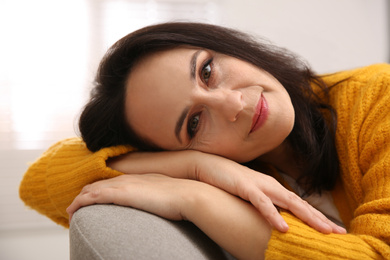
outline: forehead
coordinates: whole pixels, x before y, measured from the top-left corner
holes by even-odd
[[[191,87],[190,70],[190,63],[192,55],[197,51],[195,49],[181,48],[155,53],[142,59],[134,68],[130,74],[126,83],[125,112],[127,122],[137,135],[165,149],[174,149],[179,143],[175,136],[175,128],[176,122],[182,111],[188,104]]]

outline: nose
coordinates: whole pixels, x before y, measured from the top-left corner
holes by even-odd
[[[228,120],[232,122],[236,121],[239,114],[243,109],[242,93],[237,90],[225,89],[217,89],[204,94],[203,101],[206,106],[214,112],[221,115]]]

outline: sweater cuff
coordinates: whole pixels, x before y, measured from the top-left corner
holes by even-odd
[[[66,209],[80,192],[85,185],[104,179],[112,178],[123,174],[106,166],[106,160],[111,157],[117,156],[133,150],[131,147],[125,146],[106,148],[94,153],[88,150],[84,142],[79,138],[71,138],[60,142],[51,147],[43,156],[30,167],[24,177],[20,187],[20,195],[22,199],[27,205],[50,218],[55,222],[65,227],[69,227],[69,221]]]
[[[56,219],[55,214],[56,210],[55,206],[51,203],[46,186],[46,173],[47,165],[51,158],[53,153],[57,151],[61,143],[57,143],[49,148],[42,156],[29,166],[28,170],[24,175],[19,188],[19,195],[21,199],[25,204],[27,206],[35,210],[39,213],[45,215],[53,220],[58,223],[59,222],[53,219]]]
[[[342,235],[338,234],[324,234],[317,231],[303,223],[303,222],[290,213],[284,212],[281,214],[289,226],[288,232],[282,233],[276,230],[273,230],[271,236],[266,252],[266,259],[378,259],[379,255],[363,238],[355,235],[349,234]]]

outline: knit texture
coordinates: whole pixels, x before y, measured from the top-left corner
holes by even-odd
[[[106,160],[111,157],[117,156],[133,150],[131,147],[121,146],[103,149],[95,153],[90,152],[86,147],[85,143],[79,138],[71,138],[59,142],[51,147],[35,162],[31,165],[25,174],[20,186],[19,191],[20,196],[27,206],[50,218],[55,222],[65,227],[69,227],[69,218],[66,209],[80,192],[84,186],[97,181],[118,176],[123,174],[106,166]]]
[[[338,126],[336,136],[336,143],[341,165],[341,178],[332,194],[342,219],[348,228],[348,235],[331,234],[327,235],[318,232],[303,223],[293,215],[284,211],[282,215],[290,227],[286,234],[273,230],[266,254],[266,259],[390,259],[390,110],[390,65],[374,65],[367,67],[326,76],[323,79],[331,86],[337,83],[331,90],[330,103],[338,112]],[[117,176],[121,173],[106,167],[106,159],[131,151],[131,147],[120,146],[103,149],[95,153],[91,153],[79,137],[60,141],[49,149],[28,169],[20,186],[20,197],[30,207],[47,216],[57,223],[68,228],[68,216],[65,210],[85,185],[100,180]]]
[[[290,227],[288,233],[280,233],[274,229],[266,253],[266,259],[390,259],[390,65],[381,64],[339,73],[323,77],[328,86],[333,86],[330,93],[330,104],[336,109],[338,118],[338,125],[336,133],[336,144],[341,166],[341,179],[332,194],[341,217],[348,229],[348,235],[329,234],[329,235],[322,234],[307,226],[291,214],[283,213],[284,218]]]

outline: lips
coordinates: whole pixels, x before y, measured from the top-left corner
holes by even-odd
[[[267,118],[268,114],[268,105],[266,100],[262,94],[261,95],[258,102],[256,106],[254,115],[252,119],[252,124],[251,128],[250,133],[255,131],[261,127],[265,122]]]

